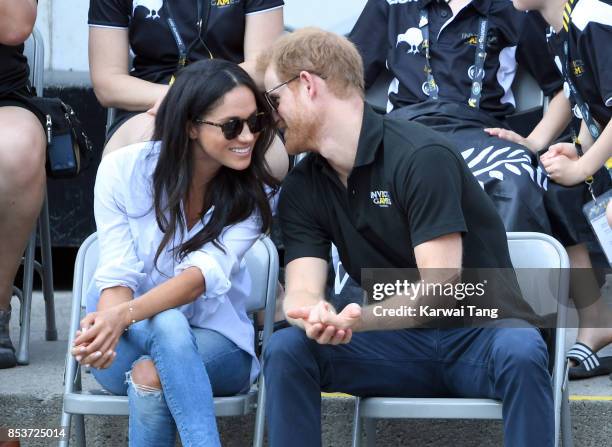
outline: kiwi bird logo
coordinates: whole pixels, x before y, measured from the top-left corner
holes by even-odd
[[[160,17],[159,12],[163,5],[163,0],[133,0],[133,15],[134,15],[136,8],[140,6],[146,9],[149,13],[144,18],[159,19]]]
[[[410,46],[406,54],[415,54],[419,53],[419,47],[423,42],[423,34],[419,28],[409,28],[406,32],[397,36],[396,48],[400,43],[405,42]]]

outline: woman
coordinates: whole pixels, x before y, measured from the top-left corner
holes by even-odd
[[[244,0],[240,1],[208,0],[90,0],[89,19],[89,48],[90,70],[95,93],[102,106],[118,108],[115,119],[109,126],[105,153],[136,142],[149,140],[152,133],[155,112],[167,90],[171,78],[182,65],[202,59],[217,58],[239,63],[254,79],[263,90],[263,73],[257,73],[255,62],[257,55],[271,44],[283,31],[283,0]],[[273,173],[280,179],[287,172],[288,158],[278,138],[267,157]],[[133,69],[129,69],[130,51],[133,55]]]
[[[80,363],[92,366],[95,378],[111,393],[128,395],[130,406],[129,437],[132,446],[173,445],[177,426],[184,446],[212,446],[220,445],[214,417],[213,395],[232,395],[247,390],[259,371],[253,348],[253,326],[244,309],[251,281],[241,259],[261,234],[270,228],[271,210],[268,201],[277,186],[263,159],[274,135],[268,107],[252,79],[236,64],[219,60],[197,62],[182,70],[162,103],[155,122],[154,141],[132,145],[103,159],[95,186],[95,212],[100,248],[100,259],[88,300],[88,313],[82,321],[72,352]]]

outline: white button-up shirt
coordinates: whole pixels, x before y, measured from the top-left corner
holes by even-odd
[[[206,291],[194,301],[179,308],[185,315],[192,326],[215,330],[234,342],[237,346],[252,355],[251,381],[255,379],[260,368],[254,352],[254,329],[245,307],[251,286],[251,279],[245,265],[244,255],[260,236],[261,220],[258,214],[254,214],[245,220],[225,228],[217,239],[225,249],[225,253],[211,242],[205,244],[199,249],[190,253],[179,263],[173,254],[171,247],[177,247],[203,229],[203,222],[199,221],[185,234],[178,233],[161,253],[155,266],[153,261],[163,235],[156,221],[153,205],[152,177],[159,156],[160,142],[147,142],[135,144],[111,153],[103,159],[99,167],[94,192],[94,208],[100,251],[99,263],[87,297],[87,312],[95,311],[102,290],[116,286],[123,286],[132,289],[136,298],[191,266],[199,268],[205,279]],[[212,207],[203,217],[204,224],[211,218]]]

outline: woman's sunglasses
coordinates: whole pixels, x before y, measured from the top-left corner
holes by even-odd
[[[261,132],[265,126],[265,113],[261,112],[256,112],[251,115],[247,119],[233,118],[224,123],[216,123],[204,120],[194,120],[195,123],[200,124],[205,124],[220,127],[224,136],[228,140],[232,140],[238,137],[242,132],[244,127],[244,123],[246,123],[251,133],[255,134]]]

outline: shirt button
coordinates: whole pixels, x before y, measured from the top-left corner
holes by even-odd
[[[352,195],[354,196],[356,193],[357,192],[353,189],[351,192]]]
[[[440,15],[442,18],[446,18],[448,16],[448,12],[446,10],[442,10],[444,11],[441,11]]]

